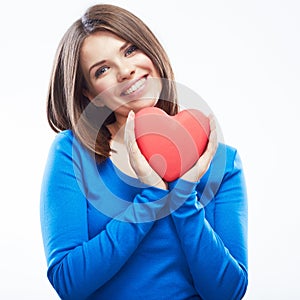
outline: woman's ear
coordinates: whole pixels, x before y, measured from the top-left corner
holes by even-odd
[[[87,99],[88,97],[88,100],[92,102],[95,106],[99,107],[103,107],[105,106],[102,102],[100,98],[99,100],[99,97],[94,96],[88,89],[84,88],[83,87],[82,93]]]

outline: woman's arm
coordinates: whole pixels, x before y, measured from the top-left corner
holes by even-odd
[[[47,275],[51,283],[62,299],[84,299],[103,285],[115,275],[125,263],[151,228],[154,222],[141,223],[129,222],[133,219],[143,219],[136,214],[146,213],[141,210],[135,210],[134,206],[129,206],[121,219],[129,221],[125,222],[107,218],[108,222],[102,231],[90,240],[88,236],[87,201],[82,189],[83,183],[80,177],[82,165],[74,158],[71,138],[60,134],[55,141],[50,151],[42,186],[41,195],[41,226],[48,267]],[[164,196],[168,192],[152,187],[144,189],[141,194],[135,197],[134,203],[141,203],[151,201]]]
[[[174,201],[182,201],[186,200],[181,207],[171,214],[194,280],[195,287],[200,295],[203,299],[218,299],[227,300],[241,299],[246,291],[248,281],[247,272],[247,199],[243,173],[240,160],[236,152],[227,156],[227,160],[231,162],[226,171],[219,189],[213,200],[215,205],[214,212],[214,227],[206,220],[204,206],[196,199],[201,196],[196,190],[197,184],[191,182],[180,180],[171,184]]]

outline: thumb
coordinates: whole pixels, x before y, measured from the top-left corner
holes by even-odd
[[[135,144],[136,140],[135,141],[134,123],[135,113],[131,110],[128,115],[125,126],[124,140],[128,150],[131,149],[133,144]]]

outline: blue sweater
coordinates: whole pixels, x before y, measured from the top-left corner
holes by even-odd
[[[41,225],[48,270],[47,275],[54,288],[62,299],[90,299],[127,300],[142,299],[146,300],[169,299],[207,299],[228,300],[241,299],[246,291],[247,283],[247,199],[242,167],[238,154],[233,148],[220,144],[210,168],[200,182],[193,184],[179,179],[169,184],[169,191],[143,185],[136,179],[128,176],[117,169],[109,158],[97,166],[92,156],[73,135],[68,129],[58,134],[52,145],[45,170],[41,192]]]

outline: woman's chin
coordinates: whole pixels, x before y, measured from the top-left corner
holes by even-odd
[[[134,100],[130,102],[129,107],[135,112],[139,111],[139,110],[147,107],[151,107],[155,106],[158,101],[158,100],[151,99],[147,100],[143,99],[144,100]]]

